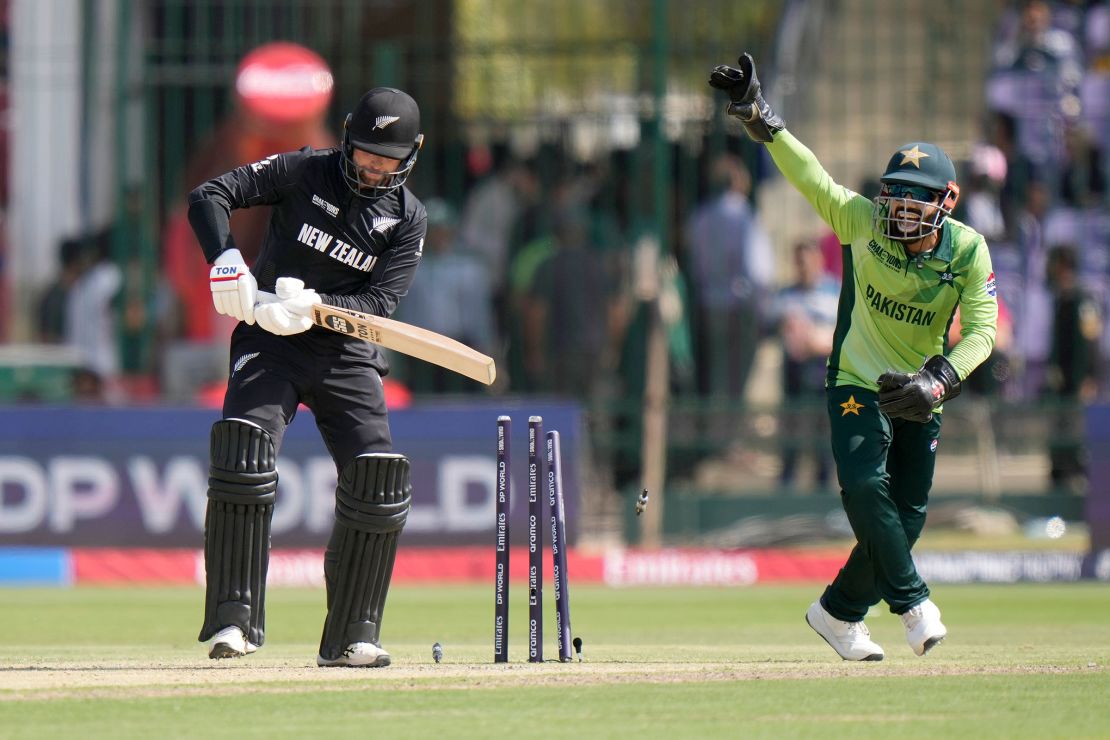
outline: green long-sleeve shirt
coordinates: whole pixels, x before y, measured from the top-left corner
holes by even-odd
[[[945,221],[939,243],[930,257],[920,262],[907,256],[903,246],[876,231],[872,223],[872,201],[838,184],[828,175],[812,152],[784,129],[766,146],[779,169],[837,235],[843,246],[844,268],[834,345],[828,361],[827,386],[854,385],[876,390],[878,376],[887,370],[916,371],[927,357],[944,352],[947,332],[957,307],[961,310],[962,339],[946,355],[962,380],[990,355],[994,344],[997,320],[996,283],[985,238],[968,226],[950,218]]]

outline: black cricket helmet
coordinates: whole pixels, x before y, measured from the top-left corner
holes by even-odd
[[[874,198],[873,223],[876,230],[894,241],[913,242],[930,235],[939,230],[956,205],[960,193],[953,162],[939,146],[925,142],[911,142],[898,148],[891,158],[880,180],[882,186],[879,195]]]
[[[361,197],[377,198],[399,189],[406,181],[414,166],[424,138],[420,131],[420,113],[416,101],[405,92],[392,87],[377,87],[366,93],[345,120],[341,150],[342,171],[349,188]],[[356,149],[401,161],[396,171],[388,172],[379,184],[372,186],[362,183],[353,155]]]

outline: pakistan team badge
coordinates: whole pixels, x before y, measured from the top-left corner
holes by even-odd
[[[955,287],[954,283],[955,279],[961,275],[960,273],[955,273],[952,269],[951,263],[942,271],[937,273],[939,278],[939,284],[944,285],[946,284]]]
[[[931,155],[921,151],[916,143],[912,149],[898,151],[903,157],[899,167],[908,163],[912,164],[919,169],[921,168],[920,159],[927,158]]]
[[[842,416],[846,416],[850,413],[859,416],[859,409],[863,408],[863,404],[857,403],[854,398],[854,395],[850,395],[849,400],[839,405],[843,409]]]

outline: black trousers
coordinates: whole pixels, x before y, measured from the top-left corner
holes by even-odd
[[[238,418],[257,424],[269,433],[279,451],[285,430],[292,421],[301,403],[313,411],[318,428],[339,472],[359,454],[392,451],[392,443],[381,377],[375,363],[370,356],[357,352],[335,351],[335,341],[319,341],[313,331],[282,338],[242,324],[233,335],[230,354],[231,372],[223,407],[223,418]]]

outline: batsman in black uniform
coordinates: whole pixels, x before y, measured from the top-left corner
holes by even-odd
[[[425,207],[404,185],[422,145],[418,105],[406,92],[384,86],[369,91],[345,121],[341,148],[276,154],[208,181],[189,194],[189,219],[211,268],[210,280],[215,310],[241,320],[231,337],[230,376],[221,419],[212,428],[205,548],[207,587],[201,642],[211,640],[210,658],[238,657],[255,651],[264,642],[265,594],[272,514],[278,478],[276,459],[284,433],[301,402],[310,408],[338,471],[335,520],[324,563],[328,607],[317,663],[321,666],[386,666],[391,657],[379,644],[379,630],[398,543],[411,503],[409,460],[393,451],[381,379],[389,367],[374,345],[313,326],[309,317],[311,305],[318,302],[389,317],[407,291],[419,262],[426,231]],[[249,271],[228,229],[231,209],[273,205],[273,214],[257,261]]]

